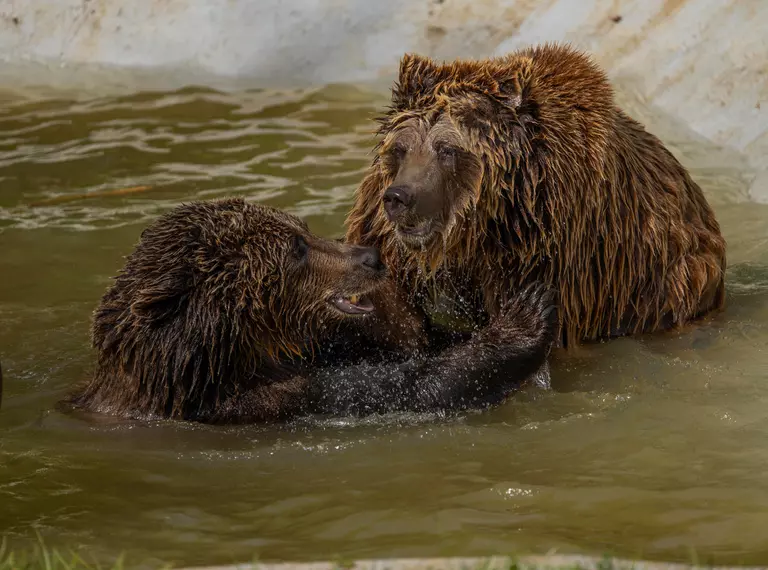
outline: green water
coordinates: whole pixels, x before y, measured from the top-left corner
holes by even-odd
[[[354,188],[369,160],[374,116],[386,99],[355,88],[337,86],[317,90],[222,92],[198,89],[119,96],[1,97],[0,110],[0,357],[5,375],[5,395],[0,416],[0,533],[20,547],[38,531],[50,545],[77,548],[107,560],[126,550],[131,565],[228,563],[253,559],[308,560],[338,557],[430,556],[559,551],[688,561],[694,549],[701,560],[723,563],[768,563],[768,207],[747,202],[748,173],[740,159],[702,142],[625,94],[621,103],[665,140],[701,183],[720,220],[729,245],[728,306],[723,313],[685,334],[622,340],[589,348],[553,364],[554,391],[522,393],[494,411],[445,420],[404,416],[277,427],[213,428],[190,425],[91,422],[59,414],[52,407],[71,385],[87,375],[93,356],[87,344],[90,313],[142,230],[158,214],[185,200],[238,194],[304,215],[317,233],[338,236]],[[28,207],[31,203],[51,197],[140,185],[151,185],[149,192]]]

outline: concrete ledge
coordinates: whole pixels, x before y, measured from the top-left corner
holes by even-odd
[[[260,563],[226,566],[216,566],[196,568],[195,570],[376,570],[540,570],[544,569],[557,570],[702,570],[724,570],[728,568],[743,570],[756,570],[763,567],[740,567],[691,565],[582,556],[552,555],[513,557],[443,558],[362,560],[353,562],[322,562],[300,563],[296,562],[278,563]]]

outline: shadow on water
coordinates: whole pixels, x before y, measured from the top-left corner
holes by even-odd
[[[0,533],[19,543],[39,532],[49,544],[83,549],[107,560],[125,549],[133,565],[228,563],[254,558],[305,560],[333,557],[468,555],[551,550],[686,560],[691,550],[718,563],[764,562],[768,555],[763,527],[768,506],[768,415],[768,206],[747,202],[750,171],[740,158],[700,140],[624,92],[621,103],[667,142],[699,181],[717,213],[729,246],[727,310],[680,333],[616,340],[552,361],[554,391],[526,390],[492,411],[447,417],[400,415],[353,420],[331,419],[300,420],[288,426],[221,428],[163,422],[138,423],[58,414],[52,406],[92,366],[87,334],[91,310],[148,222],[182,201],[236,194],[302,215],[319,234],[339,236],[352,193],[370,159],[374,117],[387,99],[347,85],[321,89],[223,92],[203,88],[76,99],[2,97],[0,157],[0,352],[5,384],[0,428]],[[58,197],[148,185],[148,191],[55,203]]]

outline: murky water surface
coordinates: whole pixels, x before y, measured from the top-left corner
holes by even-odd
[[[87,373],[93,359],[87,342],[90,312],[145,226],[160,213],[185,200],[237,194],[298,213],[320,234],[339,236],[355,183],[360,180],[373,142],[371,118],[386,100],[350,86],[313,90],[222,93],[198,89],[108,97],[0,98],[0,358],[5,374],[5,395],[0,416],[0,533],[19,546],[38,531],[50,544],[80,549],[108,560],[125,550],[131,565],[228,563],[252,558],[306,560],[334,557],[426,556],[558,551],[687,560],[694,550],[701,561],[768,563],[768,207],[746,201],[749,175],[740,159],[702,142],[625,94],[622,104],[665,140],[701,183],[721,222],[729,244],[728,307],[723,313],[685,334],[622,340],[591,347],[554,363],[554,392],[524,392],[492,412],[445,420],[405,416],[276,428],[212,428],[181,424],[92,423],[53,411],[54,402]],[[145,192],[61,201],[63,197],[134,186],[151,186]]]

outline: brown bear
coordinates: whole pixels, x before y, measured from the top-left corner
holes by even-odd
[[[364,413],[403,410],[447,410],[487,405],[500,401],[508,391],[542,368],[557,333],[557,316],[553,295],[543,286],[534,286],[508,303],[489,328],[474,336],[468,343],[411,363],[385,363],[374,372],[359,367],[360,356],[371,352],[363,342],[370,337],[356,328],[375,311],[368,294],[377,289],[386,289],[387,271],[374,248],[350,245],[314,236],[302,220],[281,211],[233,198],[181,205],[149,225],[95,312],[92,327],[92,343],[98,355],[93,379],[65,400],[65,404],[90,411],[137,418],[169,418],[215,423],[282,421],[304,413]],[[332,346],[350,336],[345,349],[329,355],[324,339]],[[349,364],[347,374],[340,366]]]
[[[660,141],[616,106],[612,89],[604,73],[586,55],[567,46],[543,45],[493,59],[439,63],[416,55],[403,56],[389,111],[379,121],[381,139],[371,166],[356,192],[347,221],[347,242],[378,247],[417,316],[452,316],[457,330],[463,321],[475,327],[494,314],[522,284],[539,281],[558,288],[562,328],[561,345],[677,327],[721,307],[724,303],[725,243],[714,215],[698,185]]]

